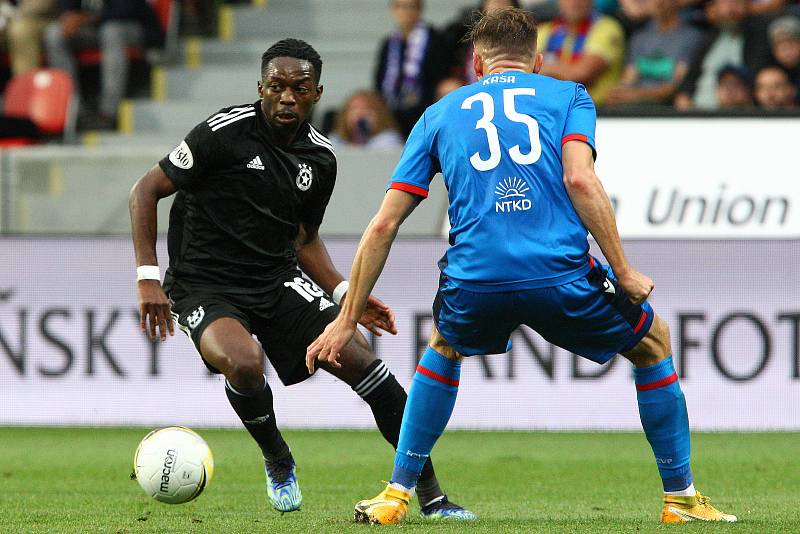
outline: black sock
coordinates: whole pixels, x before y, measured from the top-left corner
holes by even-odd
[[[270,461],[287,458],[290,454],[288,446],[282,437],[276,423],[271,390],[264,377],[264,387],[258,390],[238,391],[226,380],[225,385],[225,391],[230,404],[242,421],[245,427],[261,448],[265,460]]]
[[[376,360],[366,369],[362,378],[357,385],[352,388],[370,406],[379,429],[384,438],[396,449],[407,395],[403,388],[381,360]],[[420,475],[417,487],[417,493],[420,503],[424,504],[443,494],[435,474],[431,460],[428,458]]]

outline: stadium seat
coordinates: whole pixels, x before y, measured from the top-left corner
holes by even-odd
[[[37,69],[16,76],[9,82],[4,95],[4,116],[15,118],[30,119],[43,135],[53,135],[64,134],[65,138],[70,138],[74,131],[74,115],[73,104],[74,88],[73,81],[66,72],[55,69]],[[20,137],[0,139],[0,147],[16,146],[36,143],[37,139]]]
[[[163,30],[166,34],[170,29],[172,22],[173,13],[176,8],[174,0],[149,0],[149,2],[155,11]]]

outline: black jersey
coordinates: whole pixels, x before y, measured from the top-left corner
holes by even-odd
[[[271,291],[284,273],[296,268],[297,262],[294,243],[301,223],[320,225],[335,182],[336,162],[331,143],[306,122],[300,127],[293,143],[285,148],[274,145],[269,138],[267,124],[259,102],[223,109],[195,127],[171,153],[158,163],[178,189],[171,211],[168,238],[170,265],[165,277],[166,287],[176,280],[183,285],[198,286],[234,293]]]

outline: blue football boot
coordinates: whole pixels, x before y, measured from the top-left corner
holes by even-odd
[[[285,459],[274,461],[265,461],[265,471],[267,480],[266,484],[266,488],[268,499],[273,507],[277,510],[283,513],[295,511],[300,509],[302,502],[302,494],[295,475],[295,463],[291,455]]]
[[[463,521],[474,521],[478,517],[472,512],[455,503],[451,502],[445,494],[439,498],[421,507],[420,514],[423,518],[438,520]]]

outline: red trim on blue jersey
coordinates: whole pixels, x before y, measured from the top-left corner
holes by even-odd
[[[647,391],[660,388],[671,384],[677,381],[678,377],[677,372],[673,372],[671,375],[657,381],[652,382],[643,384],[636,384],[637,391]]]
[[[432,371],[419,365],[418,365],[416,369],[417,372],[432,379],[450,386],[459,387],[459,380],[455,380],[439,374]]]
[[[395,189],[403,191],[419,196],[423,198],[427,198],[429,191],[421,187],[406,183],[402,182],[392,182],[388,189]]]
[[[594,258],[590,256],[589,266],[591,270],[594,267],[595,263]]]
[[[588,143],[588,136],[587,136],[583,134],[571,134],[562,138],[562,142],[561,143],[562,145],[569,141],[575,140],[584,142]]]
[[[643,310],[640,318],[636,326],[633,330],[634,334],[639,332],[645,323],[647,318],[647,313]]]

